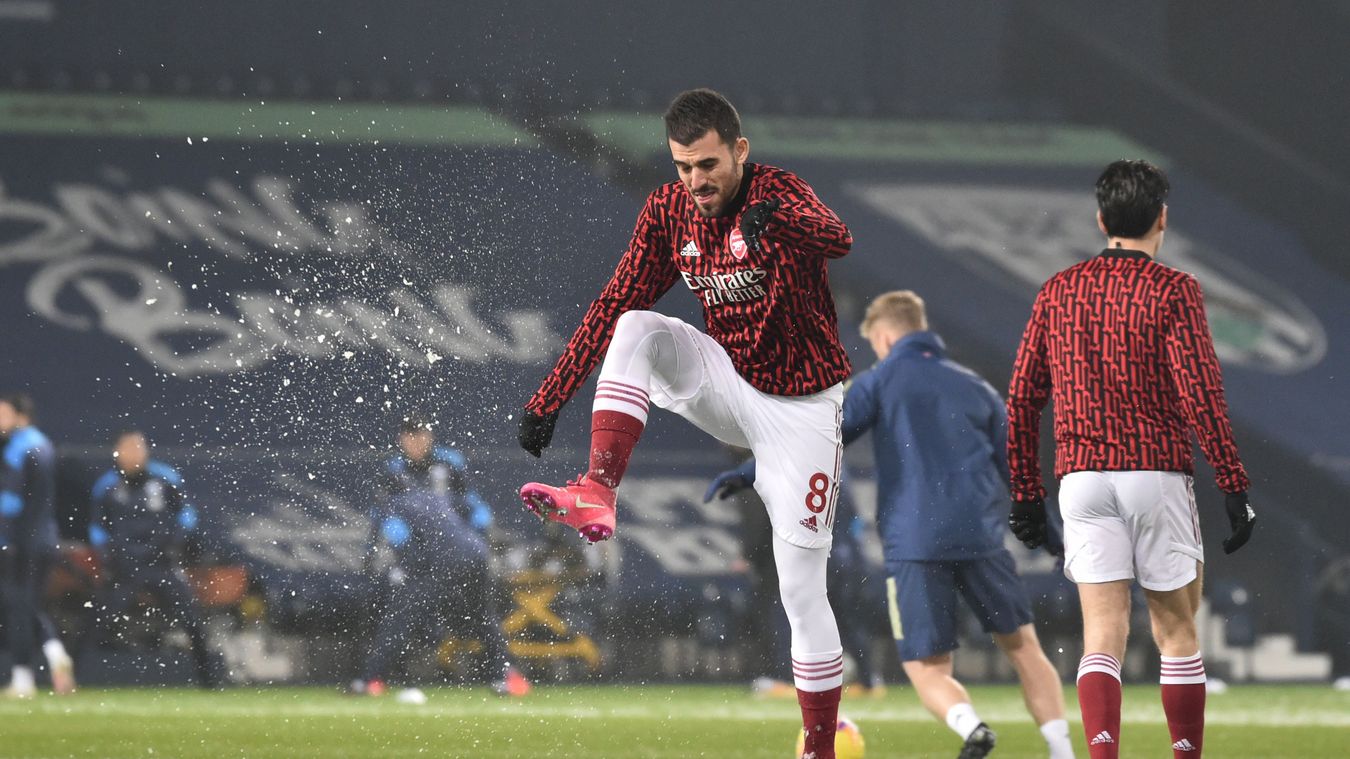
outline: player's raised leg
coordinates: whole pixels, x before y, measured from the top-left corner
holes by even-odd
[[[528,482],[520,491],[525,506],[543,517],[571,526],[592,543],[609,538],[615,529],[616,490],[626,470],[631,456],[646,424],[654,390],[674,402],[696,394],[704,378],[704,364],[691,329],[679,320],[650,311],[629,311],[620,316],[600,373],[593,406],[590,460],[587,473],[563,487]]]

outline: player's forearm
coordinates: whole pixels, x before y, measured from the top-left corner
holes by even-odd
[[[1202,451],[1214,470],[1216,483],[1221,490],[1228,493],[1242,492],[1248,489],[1249,481],[1239,456],[1222,386],[1222,385],[1194,391],[1200,398],[1193,398],[1187,403],[1189,422],[1196,435]],[[1205,403],[1196,403],[1201,398],[1205,399]]]
[[[1010,398],[1008,405],[1008,417],[1007,470],[1009,474],[1009,484],[1014,500],[1030,500],[1044,497],[1045,493],[1039,458],[1041,407],[1024,400],[1015,401]]]
[[[775,221],[766,232],[766,237],[769,241],[787,245],[807,253],[832,258],[839,258],[850,252],[853,241],[852,235],[840,219],[828,209],[796,208],[789,206],[781,211],[782,218]]]

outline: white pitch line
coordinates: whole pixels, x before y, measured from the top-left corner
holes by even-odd
[[[199,720],[204,717],[255,718],[299,717],[443,719],[448,718],[561,718],[587,720],[636,719],[672,722],[707,719],[707,705],[636,704],[600,707],[579,705],[499,702],[437,704],[434,691],[427,705],[401,707],[391,702],[378,704],[363,703],[305,704],[270,703],[252,706],[177,704],[102,704],[95,702],[38,702],[0,707],[0,717],[25,713],[116,716],[163,719],[178,718]],[[1206,717],[1207,724],[1260,726],[1350,727],[1350,711],[1281,712],[1269,709],[1232,710],[1211,708]],[[936,723],[920,706],[900,707],[890,704],[845,703],[842,712],[860,723],[874,722],[897,723]],[[799,719],[795,704],[727,704],[717,717],[722,721],[747,722],[791,722]],[[1125,707],[1122,720],[1128,724],[1165,724],[1160,706]],[[1024,709],[991,705],[980,708],[982,717],[991,722],[1014,723],[1029,719]]]

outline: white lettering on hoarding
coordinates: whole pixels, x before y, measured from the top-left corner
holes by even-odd
[[[97,331],[128,343],[159,369],[180,376],[233,373],[257,367],[282,354],[321,359],[352,351],[377,351],[413,366],[428,366],[443,357],[477,363],[498,359],[527,364],[549,359],[563,339],[550,329],[546,313],[538,310],[507,310],[489,323],[475,307],[473,289],[443,281],[420,293],[406,287],[386,290],[383,304],[342,297],[303,303],[279,290],[211,293],[217,302],[195,307],[174,274],[128,254],[154,252],[161,246],[199,243],[226,259],[255,261],[274,256],[313,254],[326,258],[399,257],[408,248],[379,229],[361,202],[341,200],[318,201],[308,213],[300,208],[288,179],[261,175],[250,182],[250,195],[219,179],[207,181],[204,193],[168,186],[141,192],[121,192],[85,183],[62,183],[53,187],[54,204],[46,205],[10,196],[0,182],[0,268],[28,262],[42,265],[26,287],[29,306],[40,316],[74,331]]]

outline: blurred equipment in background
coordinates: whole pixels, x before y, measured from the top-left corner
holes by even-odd
[[[383,695],[387,681],[399,675],[405,658],[420,644],[431,650],[447,631],[466,632],[475,640],[482,659],[474,674],[501,695],[522,696],[530,690],[529,681],[510,664],[495,595],[495,583],[489,569],[489,549],[485,534],[492,524],[491,510],[468,483],[466,461],[460,452],[436,444],[431,419],[412,413],[403,421],[398,434],[399,451],[387,461],[383,496],[377,501],[372,520],[371,567],[385,578],[385,597],[360,679],[353,683],[352,692],[368,695]],[[388,561],[375,561],[374,549],[378,545],[388,549]]]
[[[224,682],[222,659],[208,645],[202,609],[183,566],[189,538],[199,522],[196,509],[185,499],[182,478],[173,467],[150,458],[150,444],[143,432],[131,428],[116,435],[113,454],[114,466],[96,482],[91,499],[89,542],[99,554],[104,577],[93,606],[93,620],[86,644],[95,648],[107,648],[120,639],[125,646],[125,625],[140,606],[153,605],[167,625],[181,627],[189,638],[199,686],[213,689]]]
[[[1331,656],[1331,684],[1338,690],[1350,691],[1350,556],[1343,556],[1328,562],[1319,575],[1317,585],[1318,627],[1321,647]]]
[[[0,576],[7,650],[12,660],[12,674],[6,696],[29,699],[35,695],[34,657],[39,647],[47,660],[54,690],[59,694],[74,691],[73,663],[59,638],[58,632],[42,607],[49,570],[55,555],[58,537],[54,511],[55,477],[55,453],[50,441],[34,425],[34,403],[25,393],[0,396],[0,447],[4,450],[0,467]]]

